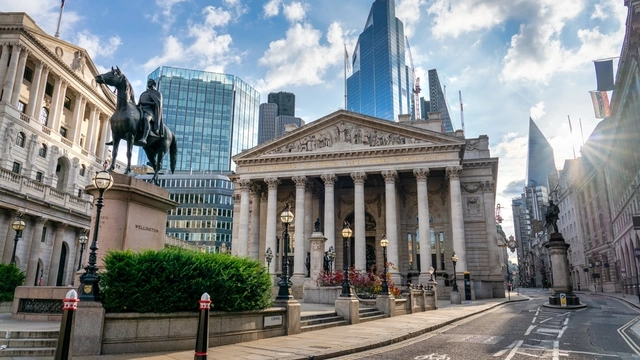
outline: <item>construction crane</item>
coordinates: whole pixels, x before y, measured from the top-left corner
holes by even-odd
[[[411,67],[411,71],[414,79],[414,86],[412,90],[412,94],[414,107],[414,119],[416,120],[421,118],[420,94],[421,89],[420,86],[420,78],[416,76],[412,55],[410,46],[409,41],[407,36],[405,36]]]

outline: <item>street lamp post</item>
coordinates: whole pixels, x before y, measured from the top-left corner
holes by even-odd
[[[26,228],[26,224],[25,223],[22,219],[22,214],[18,214],[16,218],[17,219],[13,221],[11,226],[16,233],[14,239],[14,246],[12,256],[10,262],[10,264],[15,264],[15,258],[16,254],[17,244],[22,234],[22,231]]]
[[[452,291],[454,292],[458,292],[458,287],[456,277],[456,264],[458,260],[458,258],[455,252],[454,251],[452,255],[453,271],[453,287]]]
[[[288,259],[290,235],[289,234],[289,225],[294,221],[294,214],[290,210],[290,205],[287,203],[284,210],[280,215],[280,219],[284,226],[283,235],[283,249],[282,270],[281,279],[278,284],[279,288],[278,294],[275,300],[289,300],[293,299],[291,292],[291,283],[289,279]]]
[[[80,250],[80,254],[77,271],[80,271],[82,267],[82,259],[85,246],[85,245],[87,242],[88,238],[84,232],[79,236],[79,237],[78,241],[81,246]]]
[[[340,297],[354,297],[350,287],[348,272],[349,252],[349,242],[353,232],[350,228],[350,223],[345,221],[344,226],[342,231],[343,243],[343,270],[344,276],[342,284],[342,289]]]
[[[390,295],[387,279],[387,248],[389,244],[389,242],[386,237],[386,234],[383,234],[380,244],[383,250],[383,260],[384,264],[383,271],[383,275],[382,286],[381,295]]]
[[[85,273],[80,276],[81,287],[79,290],[80,295],[79,297],[80,301],[100,301],[100,293],[99,284],[100,276],[96,265],[98,245],[98,236],[100,220],[101,210],[104,204],[103,199],[104,192],[108,190],[113,184],[113,177],[106,171],[99,171],[93,179],[93,184],[98,189],[99,195],[96,204],[96,216],[88,264],[85,268]]]
[[[333,272],[333,268],[332,265],[334,260],[336,256],[335,250],[333,246],[330,246],[327,255],[329,263],[329,272]]]
[[[634,255],[634,260],[636,271],[636,283],[638,298],[640,302],[640,285],[638,269],[637,259],[640,258],[640,248],[636,248],[634,249],[635,257]]]
[[[267,264],[267,268],[271,267],[270,266],[270,264],[274,256],[272,251],[270,247],[266,250],[265,255],[265,256]]]

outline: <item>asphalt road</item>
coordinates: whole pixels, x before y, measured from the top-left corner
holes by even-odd
[[[578,294],[582,303],[589,305],[586,309],[570,311],[546,308],[542,306],[548,300],[548,291],[533,289],[524,289],[523,293],[533,300],[507,304],[430,333],[394,345],[340,358],[344,360],[351,359],[374,359],[385,360],[392,359],[425,360],[491,359],[495,360],[548,359],[640,359],[640,336],[636,332],[640,332],[640,311],[618,300],[596,294]]]

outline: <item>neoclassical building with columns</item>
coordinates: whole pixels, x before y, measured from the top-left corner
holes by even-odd
[[[98,72],[85,50],[46,33],[25,13],[0,13],[0,258],[3,263],[10,262],[15,244],[15,262],[27,274],[26,285],[70,285],[80,260],[79,235],[88,231],[93,210],[92,197],[83,193],[85,186],[89,184],[95,172],[101,170],[108,151],[104,144],[110,138],[109,119],[115,108],[115,97],[106,87],[96,84],[94,79]],[[14,242],[15,233],[10,224],[21,214],[27,226],[18,241]],[[84,251],[85,265],[88,252]]]
[[[397,284],[424,283],[429,279],[429,267],[435,267],[441,285],[445,274],[453,276],[452,252],[458,255],[456,270],[461,286],[463,272],[470,272],[475,298],[505,297],[500,261],[501,255],[495,217],[495,205],[498,159],[490,157],[487,135],[469,139],[460,131],[442,134],[440,114],[430,114],[430,120],[392,122],[341,110],[288,132],[284,135],[234,156],[237,171],[230,178],[235,182],[234,195],[233,253],[265,261],[264,253],[269,248],[277,255],[268,267],[271,274],[279,274],[283,248],[280,242],[283,229],[279,216],[288,202],[295,217],[290,229],[291,243],[289,256],[293,261],[294,296],[299,296],[307,271],[305,263],[316,221],[320,220],[320,230],[326,239],[325,252],[334,247],[336,254],[334,269],[343,269],[343,239],[341,233],[345,221],[350,223],[353,232],[349,248],[350,267],[382,272],[383,252],[379,242],[384,234],[389,241],[388,261],[394,265],[388,269]]]

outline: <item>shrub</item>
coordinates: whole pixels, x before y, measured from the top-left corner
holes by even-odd
[[[349,269],[348,274],[351,285],[358,297],[365,299],[375,298],[382,290],[382,276],[372,272],[366,272],[362,270],[358,270],[353,267]],[[336,272],[321,272],[316,280],[316,284],[319,286],[340,286],[344,278],[343,272],[338,271]],[[387,284],[392,295],[398,298],[401,294],[401,291],[390,278],[390,274],[387,272]]]
[[[109,312],[168,313],[182,311],[198,311],[198,301],[205,291],[210,295],[212,302],[212,310],[233,312],[264,309],[271,305],[271,281],[266,268],[257,261],[223,254],[210,254],[178,249],[165,249],[158,251],[150,250],[139,253],[128,251],[110,251],[105,258],[106,273],[102,274],[101,285],[104,309]]]
[[[8,302],[13,300],[14,296],[15,289],[17,286],[21,286],[24,282],[26,277],[25,273],[21,271],[16,265],[12,264],[8,264],[0,263],[0,302]]]

